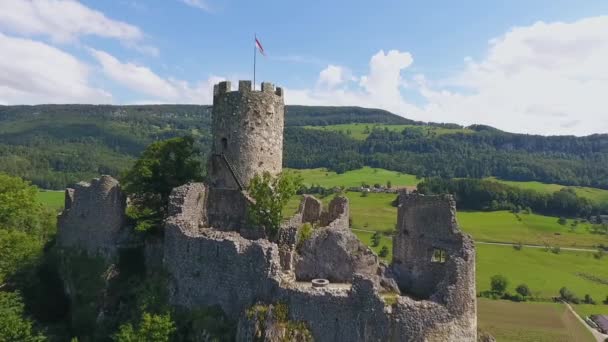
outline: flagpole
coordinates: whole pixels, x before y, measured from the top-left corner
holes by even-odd
[[[254,49],[253,68],[253,88],[254,92],[256,88],[256,61],[257,49],[256,42],[257,36],[258,35],[254,34]]]

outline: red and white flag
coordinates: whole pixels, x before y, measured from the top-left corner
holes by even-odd
[[[255,37],[255,44],[260,53],[264,56],[265,56],[265,54],[264,49],[262,45],[258,39],[259,38]]]

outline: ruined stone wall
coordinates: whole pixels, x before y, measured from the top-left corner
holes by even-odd
[[[212,131],[213,138],[212,153],[216,155],[224,155],[245,188],[254,175],[267,171],[274,175],[280,173],[282,169],[283,135],[284,121],[284,104],[282,88],[276,88],[270,83],[262,83],[262,91],[252,91],[250,81],[240,81],[238,91],[231,91],[231,83],[226,81],[220,83],[214,87],[214,91]],[[220,160],[211,161],[216,165],[211,165],[210,170],[211,187],[224,187],[233,186],[226,182],[231,176],[229,170],[219,164],[225,163]]]
[[[118,181],[110,176],[105,175],[88,183],[82,182],[66,190],[65,208],[58,218],[58,229],[57,242],[60,247],[76,248],[85,251],[91,256],[98,255],[107,258],[112,258],[116,256],[119,241],[125,222],[126,197],[121,190]]]
[[[397,234],[393,240],[393,259],[392,270],[402,292],[420,298],[424,298],[444,305],[450,313],[459,319],[462,327],[476,327],[475,253],[473,239],[459,229],[456,219],[455,201],[451,195],[434,196],[400,193],[398,213]]]

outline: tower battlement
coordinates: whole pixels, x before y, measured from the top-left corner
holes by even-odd
[[[250,92],[273,93],[277,96],[283,97],[283,90],[280,86],[275,88],[274,84],[267,82],[263,82],[261,85],[261,91],[256,91],[252,90],[252,82],[248,80],[240,80],[238,86],[238,90],[234,91],[231,90],[231,81],[223,81],[215,85],[214,86],[214,97],[220,95],[228,93],[234,93],[238,92],[241,93]],[[214,101],[215,104],[215,98]]]

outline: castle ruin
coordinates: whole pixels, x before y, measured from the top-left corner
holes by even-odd
[[[336,196],[326,208],[313,196],[305,195],[296,214],[284,222],[276,241],[268,239],[264,232],[248,225],[246,213],[250,200],[246,190],[251,178],[265,171],[275,175],[281,173],[284,117],[283,90],[265,82],[260,91],[252,91],[250,81],[240,81],[237,91],[231,91],[230,82],[222,82],[214,87],[212,139],[213,143],[207,182],[186,184],[174,189],[169,200],[169,216],[164,223],[163,243],[145,244],[147,267],[163,267],[168,276],[169,303],[180,308],[192,309],[217,305],[231,318],[238,321],[237,341],[253,341],[257,324],[246,313],[254,304],[287,305],[289,321],[305,323],[315,341],[475,341],[477,332],[475,277],[475,248],[471,238],[460,231],[456,221],[455,202],[451,196],[426,196],[401,192],[399,198],[396,235],[393,239],[394,256],[391,265],[383,263],[374,252],[358,240],[349,227],[349,203],[346,197]],[[66,191],[66,207],[60,218],[58,243],[60,247],[81,249],[91,254],[100,253],[107,258],[113,258],[125,239],[124,214],[126,200],[117,181],[107,175],[89,184],[82,184]],[[285,331],[267,329],[263,340],[278,341],[286,338]],[[314,226],[311,237],[301,242],[299,232],[305,223]],[[312,287],[311,279],[329,279],[329,287]]]

